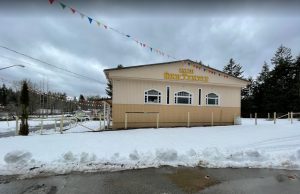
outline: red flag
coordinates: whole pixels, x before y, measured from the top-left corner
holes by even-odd
[[[53,4],[54,0],[49,0],[49,3],[52,4]]]
[[[71,8],[70,8],[73,13],[77,12],[76,11],[75,9]]]

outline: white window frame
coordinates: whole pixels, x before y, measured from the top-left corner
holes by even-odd
[[[162,100],[162,92],[156,89],[147,89],[149,90],[145,90],[144,93],[144,104],[161,104]],[[148,97],[150,96],[157,96],[158,98],[158,102],[157,103],[153,102],[148,102]],[[145,93],[152,90],[156,91],[160,94],[156,95],[149,95]],[[147,95],[147,99],[146,97]]]
[[[214,92],[210,92],[206,94],[206,106],[220,106],[220,95],[218,93]],[[217,95],[217,98],[213,98],[216,99],[218,100],[218,104],[208,104],[208,96],[209,94],[213,94]]]
[[[179,90],[181,91],[174,92],[174,104],[179,105],[193,105],[193,95],[194,97],[193,93],[185,90]],[[179,92],[185,92],[189,94],[190,96],[187,98],[190,98],[190,102],[192,102],[188,104],[178,103],[177,102],[176,97],[186,97],[188,96],[176,96],[177,93],[181,93]]]

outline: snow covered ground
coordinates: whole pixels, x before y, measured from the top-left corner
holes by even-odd
[[[88,132],[83,126],[78,126],[72,130],[85,133],[67,133],[62,134],[52,133],[45,135],[32,134],[26,138],[21,136],[2,138],[0,140],[0,174],[21,174],[34,175],[41,172],[60,173],[66,173],[72,171],[111,170],[118,170],[135,168],[156,167],[163,165],[170,165],[175,166],[179,165],[213,167],[244,167],[267,168],[300,169],[300,121],[296,121],[292,124],[287,120],[278,120],[277,124],[273,124],[273,122],[260,119],[257,126],[254,123],[254,119],[242,119],[242,125],[236,126],[203,127],[185,128],[138,129],[132,130],[95,132]],[[94,122],[90,121],[88,126],[95,129],[99,127],[99,122]]]
[[[0,133],[8,132],[13,131],[15,131],[16,127],[16,121],[12,120],[14,121],[0,121]],[[28,123],[30,127],[34,127],[42,125],[41,124],[41,119],[30,119]],[[56,123],[55,122],[54,118],[50,118],[48,119],[43,119],[43,125],[52,124]],[[59,118],[56,119],[59,120]],[[20,124],[20,119],[19,122]]]

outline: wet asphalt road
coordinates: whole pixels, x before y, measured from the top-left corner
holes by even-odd
[[[19,194],[70,194],[78,194],[89,193],[94,194],[98,193],[109,194],[122,194],[131,193],[142,194],[154,193],[161,194],[174,193],[178,194],[187,193],[198,193],[231,194],[236,193],[275,194],[284,194],[285,193],[292,194],[300,193],[300,171],[275,170],[269,169],[221,169],[191,168],[181,167],[177,168],[171,167],[163,167],[159,168],[151,168],[139,170],[129,170],[117,172],[74,173],[65,175],[42,177],[20,180],[16,180],[16,177],[0,177],[0,193]]]

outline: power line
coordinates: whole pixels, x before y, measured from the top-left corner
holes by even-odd
[[[1,57],[8,60],[13,60],[18,62],[24,64],[31,66],[32,66],[32,64],[24,61],[22,60],[17,59],[5,56],[0,54],[0,59]],[[42,73],[33,69],[28,70],[28,68],[23,69],[26,71],[32,71],[38,73]],[[83,79],[81,77],[73,75],[69,75],[71,76],[79,79]],[[53,69],[50,71],[54,71]]]
[[[28,55],[15,50],[7,47],[5,46],[0,45],[0,47],[7,50],[15,53],[26,57],[39,62],[55,68],[66,72],[73,75],[73,77],[78,76],[75,78],[79,78],[79,77],[92,81],[102,84],[107,84],[105,83],[100,81],[89,77],[84,75],[79,74],[75,72],[73,72],[67,69],[63,68],[57,66],[41,60]]]

